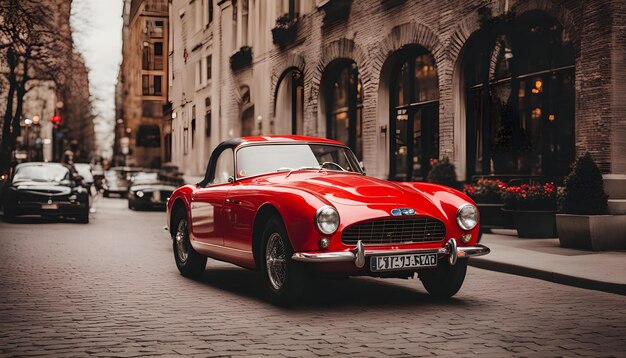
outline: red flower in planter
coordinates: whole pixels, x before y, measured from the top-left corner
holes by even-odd
[[[493,204],[502,203],[503,199],[502,196],[504,191],[507,187],[507,184],[502,181],[494,179],[487,179],[483,178],[478,180],[476,184],[465,184],[462,191],[476,202],[479,203]]]
[[[506,208],[516,210],[556,210],[556,186],[552,183],[547,183],[542,185],[535,185],[523,184],[519,186],[513,186],[505,188],[503,196]]]

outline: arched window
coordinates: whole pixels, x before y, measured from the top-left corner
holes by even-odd
[[[439,158],[439,95],[437,66],[433,57],[428,51],[421,47],[417,46],[402,50],[392,74],[390,130],[390,178],[394,180],[423,180],[430,169],[430,160]]]
[[[338,62],[329,66],[325,73],[324,87],[327,122],[327,137],[347,144],[354,152],[358,159],[362,159],[362,130],[363,108],[363,90],[357,64],[350,60],[339,60]]]
[[[557,178],[567,173],[575,155],[574,136],[575,119],[574,96],[574,56],[573,49],[563,32],[562,25],[541,11],[532,11],[512,20],[504,26],[504,30],[493,37],[486,31],[477,33],[468,43],[468,51],[463,63],[466,93],[467,173],[469,178],[473,175],[508,174],[541,175]]]
[[[275,121],[273,131],[279,134],[298,134],[300,135],[304,133],[303,122],[304,112],[304,85],[302,72],[298,69],[290,69],[281,76],[276,94],[275,113]]]

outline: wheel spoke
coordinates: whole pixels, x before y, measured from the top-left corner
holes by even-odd
[[[277,290],[280,290],[284,284],[286,276],[286,260],[284,246],[282,238],[279,233],[274,233],[269,236],[266,248],[266,268],[268,277],[273,288]]]
[[[188,239],[187,227],[187,223],[184,219],[179,222],[175,238],[176,241],[177,255],[180,261],[184,263],[187,260],[188,256],[190,243]]]

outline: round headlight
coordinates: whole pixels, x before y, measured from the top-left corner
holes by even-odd
[[[137,191],[136,194],[136,196],[140,198],[144,196],[144,193],[141,191]]]
[[[472,230],[478,224],[478,220],[479,216],[477,208],[473,205],[469,204],[465,204],[458,208],[457,215],[457,222],[460,227],[464,230]]]
[[[324,206],[316,211],[315,221],[317,228],[319,232],[326,235],[330,235],[334,233],[338,229],[339,223],[339,215],[337,211],[333,207],[329,206]]]

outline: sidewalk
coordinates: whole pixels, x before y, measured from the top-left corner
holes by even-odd
[[[493,230],[498,233],[484,234],[480,242],[491,249],[491,253],[485,256],[470,259],[470,265],[480,268],[535,278],[566,285],[626,295],[626,251],[595,251],[561,248],[558,239],[520,239],[515,236],[515,230]]]

